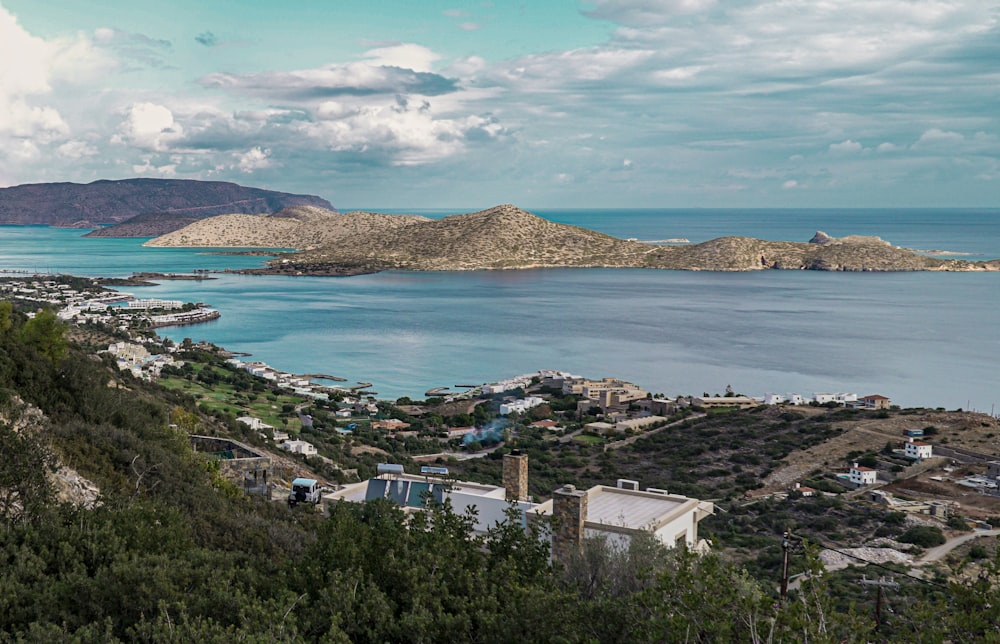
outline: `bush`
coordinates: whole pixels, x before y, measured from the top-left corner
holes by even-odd
[[[897,540],[901,542],[913,544],[924,548],[931,547],[943,544],[946,540],[940,528],[933,526],[915,526],[910,528],[900,535]]]

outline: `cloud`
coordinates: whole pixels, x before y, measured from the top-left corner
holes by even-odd
[[[24,29],[10,12],[0,5],[0,60],[5,61],[0,67],[0,163],[7,161],[22,163],[39,157],[40,146],[63,140],[71,134],[71,128],[60,109],[52,104],[52,94],[55,86],[87,81],[99,71],[110,67],[111,62],[95,50],[88,39],[80,35],[49,40],[33,36]]]
[[[782,189],[786,190],[790,190],[795,189],[799,187],[799,183],[795,180],[786,180],[782,185]]]
[[[172,50],[173,45],[170,40],[152,37],[141,33],[130,32],[118,29],[104,27],[93,30],[93,41],[95,45],[114,52],[117,58],[128,61],[133,64],[157,69],[170,68],[165,55]]]
[[[139,149],[151,151],[165,151],[170,149],[172,144],[180,139],[183,134],[183,129],[179,124],[175,123],[173,113],[165,106],[152,103],[144,102],[131,104],[125,112],[124,118],[120,124],[117,133],[112,138],[113,143],[125,144]]]
[[[462,22],[457,25],[461,30],[466,31],[478,31],[481,27],[480,23],[473,22]]]
[[[936,128],[932,128],[925,131],[913,145],[912,148],[944,148],[953,147],[961,144],[965,141],[965,137],[959,133],[950,131],[946,131]]]
[[[83,141],[69,141],[64,143],[56,148],[56,154],[63,158],[76,160],[95,156],[100,152],[95,146]]]
[[[369,50],[362,56],[368,64],[375,66],[394,67],[411,70],[418,72],[430,72],[434,63],[441,59],[441,55],[422,45],[411,43],[400,43]]]
[[[257,146],[242,154],[236,155],[237,159],[237,168],[244,173],[251,173],[257,170],[272,167],[273,163],[269,158],[271,154],[271,150],[262,148]]]
[[[219,42],[217,37],[212,31],[205,31],[195,36],[195,41],[200,44],[207,47],[215,47]]]
[[[849,139],[839,143],[829,144],[829,152],[840,154],[854,154],[862,151],[863,147],[861,143]]]
[[[590,3],[594,7],[582,13],[593,18],[611,21],[619,24],[638,27],[663,24],[676,16],[698,13],[711,8],[716,4],[715,0],[594,0]]]
[[[335,103],[324,103],[316,112],[317,121],[299,124],[298,131],[321,144],[331,151],[359,153],[384,158],[390,165],[419,165],[452,156],[464,150],[469,140],[489,140],[502,135],[502,128],[489,118],[473,115],[457,118],[436,118],[429,103],[412,104],[403,101],[390,104],[351,106]]]
[[[458,89],[456,81],[434,73],[417,71],[394,66],[377,65],[367,62],[356,62],[344,64],[333,64],[318,68],[301,70],[242,74],[214,73],[203,77],[200,82],[206,87],[222,89],[235,93],[243,93],[288,100],[314,100],[342,96],[362,96],[404,94],[417,94],[432,96],[453,92]],[[373,60],[391,60],[391,55]],[[426,60],[415,63],[423,64]]]

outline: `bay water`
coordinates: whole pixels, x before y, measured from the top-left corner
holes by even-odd
[[[1000,273],[829,273],[809,271],[765,271],[742,273],[686,272],[627,269],[542,269],[486,272],[391,272],[345,278],[221,275],[215,281],[164,281],[158,286],[123,289],[141,296],[206,302],[223,313],[216,322],[160,330],[169,339],[204,339],[294,373],[325,373],[371,383],[380,397],[420,396],[431,387],[481,383],[541,369],[560,369],[591,377],[616,376],[669,395],[722,392],[728,384],[743,394],[837,392],[888,395],[899,405],[993,410],[1000,397],[997,357],[1000,353]],[[969,259],[1000,258],[1000,210],[901,210],[649,210],[537,211],[546,218],[642,241],[683,237],[695,242],[731,234],[786,240],[807,241],[817,229],[835,236],[854,234],[879,235],[897,245],[924,250],[944,250]],[[81,230],[0,226],[0,268],[121,277],[139,270],[169,272],[259,266],[263,258],[214,254],[212,250],[143,248],[139,239],[83,239]],[[416,213],[442,217],[443,210]]]

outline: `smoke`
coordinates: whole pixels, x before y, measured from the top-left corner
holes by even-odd
[[[477,428],[463,437],[462,444],[468,445],[474,442],[478,442],[483,445],[500,443],[503,439],[503,430],[508,424],[506,420],[502,419],[498,419],[492,421],[480,428]]]

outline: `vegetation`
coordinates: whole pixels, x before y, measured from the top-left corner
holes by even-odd
[[[553,566],[540,533],[509,520],[484,535],[470,534],[471,518],[440,504],[409,517],[388,502],[335,505],[328,513],[246,497],[219,476],[212,464],[190,449],[186,432],[232,431],[226,420],[203,412],[187,394],[136,380],[68,344],[63,352],[64,328],[56,321],[35,334],[26,316],[0,305],[0,566],[0,641],[205,642],[563,641],[641,642],[648,641],[984,641],[995,637],[1000,620],[1000,562],[986,560],[974,581],[937,586],[895,604],[893,618],[876,629],[864,600],[846,600],[839,576],[811,576],[781,606],[769,566],[745,566],[717,553],[699,557],[682,549],[669,551],[641,536],[624,546],[604,541],[587,542],[579,556]],[[707,530],[749,540],[789,525],[793,510],[840,519],[838,500],[800,498],[747,504]],[[728,459],[750,456],[734,446],[733,435],[742,431],[778,455],[787,437],[779,430],[773,442],[734,415],[702,421]],[[92,507],[60,501],[51,484],[52,456],[100,485],[101,496]],[[818,571],[814,548],[808,544],[795,556],[797,570]],[[596,447],[570,443],[569,457],[603,463]],[[718,475],[720,489],[729,488],[733,473]],[[690,454],[694,468],[710,467]],[[814,422],[816,437],[828,431]],[[548,453],[550,462],[569,458]]]

